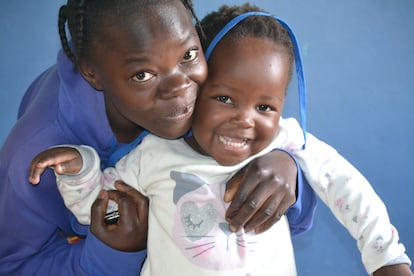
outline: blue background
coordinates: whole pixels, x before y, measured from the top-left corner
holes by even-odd
[[[308,88],[308,131],[332,145],[364,174],[387,205],[391,220],[399,231],[401,240],[405,244],[409,257],[414,258],[414,204],[412,199],[414,194],[414,181],[412,167],[414,163],[414,144],[411,140],[414,134],[414,87],[414,76],[412,68],[414,61],[414,2],[410,0],[350,0],[346,1],[318,0],[282,0],[278,1],[250,1],[284,19],[293,27],[301,43]],[[54,63],[59,44],[57,29],[57,9],[64,1],[32,0],[3,1],[0,5],[0,81],[1,85],[0,100],[0,146],[4,141],[15,120],[19,102],[26,88],[39,73]],[[306,234],[294,239],[299,275],[321,275],[352,276],[366,275],[355,242],[341,225],[337,222],[323,203],[319,202],[313,229]],[[195,6],[199,18],[220,5],[225,1],[195,0]],[[287,103],[287,115],[296,115],[297,105],[296,91],[292,88]],[[241,4],[245,1],[226,1],[227,4]]]

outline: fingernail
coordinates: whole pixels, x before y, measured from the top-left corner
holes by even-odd
[[[233,218],[234,217],[234,213],[228,213],[226,216],[226,220],[230,222]]]

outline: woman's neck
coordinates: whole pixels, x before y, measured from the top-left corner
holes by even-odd
[[[132,122],[126,118],[110,105],[106,104],[106,111],[108,120],[111,128],[118,142],[123,143],[129,143],[135,140],[145,129],[138,125]]]
[[[136,139],[144,130],[145,129],[140,128],[135,131],[136,132],[124,131],[126,132],[120,131],[114,131],[114,133],[118,142],[125,143],[127,144],[130,143]]]

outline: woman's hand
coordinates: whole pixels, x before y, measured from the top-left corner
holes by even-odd
[[[40,153],[32,160],[29,171],[29,182],[36,186],[40,182],[40,178],[43,173],[46,169],[50,167],[54,168],[56,174],[74,174],[79,172],[82,168],[83,163],[82,158],[80,154],[76,149],[69,147],[55,147],[46,150]]]
[[[148,228],[148,216],[149,204],[148,199],[136,190],[120,181],[116,181],[115,185],[117,189],[108,191],[102,190],[100,194],[91,207],[91,222],[90,231],[103,242],[109,246],[117,250],[129,252],[133,252],[142,250],[146,248]],[[109,198],[118,204],[118,211],[120,216],[116,224],[105,224],[105,217]]]
[[[229,181],[224,198],[226,202],[231,202],[226,214],[226,217],[230,225],[230,229],[235,232],[244,227],[246,232],[250,231],[254,229],[257,234],[266,231],[284,215],[290,206],[296,202],[297,167],[291,156],[283,151],[275,150],[265,155],[257,158],[239,172]]]

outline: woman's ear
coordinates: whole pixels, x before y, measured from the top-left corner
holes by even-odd
[[[99,75],[96,71],[94,66],[91,63],[83,61],[84,62],[78,62],[77,68],[78,66],[79,71],[83,77],[94,89],[99,91],[103,91],[103,87],[100,81]]]

